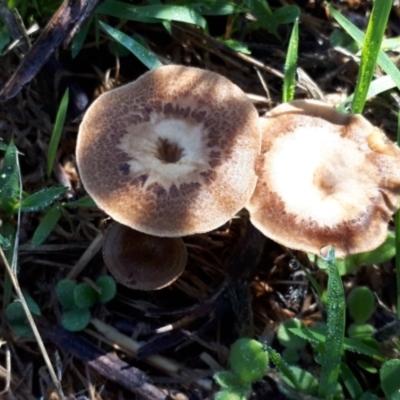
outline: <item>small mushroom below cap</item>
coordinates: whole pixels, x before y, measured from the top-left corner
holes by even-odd
[[[380,130],[372,125],[360,115],[346,115],[319,101],[307,100],[297,100],[277,107],[260,119],[261,131],[263,136],[262,151],[256,170],[259,177],[255,191],[247,207],[253,224],[269,238],[290,248],[319,254],[322,247],[333,245],[337,257],[368,251],[377,247],[386,239],[389,220],[399,207],[400,189],[400,149]]]
[[[106,234],[103,249],[103,257],[106,265],[111,273],[119,283],[132,289],[149,291],[161,289],[171,284],[181,275],[185,268],[187,259],[187,253],[186,248],[181,238],[168,238],[151,236],[134,230],[118,223],[114,223],[109,229]]]

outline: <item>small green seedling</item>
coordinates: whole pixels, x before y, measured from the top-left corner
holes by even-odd
[[[374,296],[372,292],[368,287],[364,286],[361,286],[353,288],[347,297],[347,301],[349,313],[352,318],[356,323],[361,324],[365,323],[371,316],[373,312],[375,305],[375,300]]]
[[[261,343],[253,339],[242,338],[237,340],[232,346],[230,354],[230,364],[231,368],[240,378],[242,382],[254,382],[261,379],[264,375],[268,367],[269,359],[268,354]]]
[[[9,323],[14,332],[21,336],[29,338],[33,338],[33,334],[30,326],[27,321],[26,315],[21,302],[19,300],[15,300],[7,306],[6,311],[6,316]],[[31,313],[36,316],[41,316],[41,312],[38,304],[34,301],[32,297],[26,293],[23,293],[24,297],[28,307]]]
[[[269,364],[269,358],[268,353],[262,344],[256,340],[247,338],[243,338],[237,340],[231,347],[229,362],[232,371],[222,371],[218,372],[214,375],[214,379],[223,389],[215,394],[215,399],[222,400],[245,400],[247,395],[251,392],[251,384],[262,378],[266,372]]]
[[[64,310],[62,317],[62,326],[69,331],[78,331],[84,329],[90,321],[91,317],[90,309],[96,302],[105,303],[113,299],[116,294],[116,284],[114,279],[109,276],[103,276],[97,279],[96,284],[100,289],[100,293],[91,285],[85,282],[77,284],[74,280],[64,279],[58,282],[55,290],[57,298]]]

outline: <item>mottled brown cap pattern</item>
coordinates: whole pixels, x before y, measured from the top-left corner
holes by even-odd
[[[254,168],[261,144],[257,111],[241,90],[227,79],[213,72],[182,66],[165,66],[144,74],[134,82],[104,94],[93,103],[86,113],[80,127],[77,144],[77,161],[81,178],[86,189],[100,207],[115,220],[145,233],[161,236],[178,236],[204,232],[214,229],[226,222],[245,205],[254,190],[257,179]]]
[[[187,260],[187,253],[186,248],[181,238],[174,238],[156,237],[139,232],[118,223],[114,223],[109,229],[106,234],[103,248],[103,257],[106,264],[111,273],[119,283],[132,289],[141,290],[157,290],[165,287],[171,284],[181,275],[185,268]]]
[[[248,205],[251,222],[267,236],[286,247],[319,254],[321,248],[328,245],[334,246],[338,257],[371,250],[379,246],[386,238],[389,219],[399,206],[400,186],[400,149],[377,128],[373,126],[362,116],[341,114],[326,104],[311,100],[298,100],[278,106],[260,120],[262,136],[262,150],[256,169],[259,179],[254,193]]]

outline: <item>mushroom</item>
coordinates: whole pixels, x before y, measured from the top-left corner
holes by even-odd
[[[251,222],[266,236],[287,247],[317,254],[323,246],[332,245],[335,249],[337,258],[377,248],[386,238],[389,219],[399,206],[400,186],[400,149],[379,130],[360,115],[346,115],[319,101],[299,100],[280,105],[259,120],[263,137],[261,155],[256,168],[259,179],[254,193],[248,205]]]
[[[103,249],[103,257],[106,265],[111,273],[119,283],[132,289],[141,290],[157,290],[165,287],[171,284],[181,275],[185,268],[187,259],[187,253],[186,248],[181,238],[168,238],[151,236],[134,230],[118,223],[114,223],[108,230],[106,234]]]
[[[255,164],[261,145],[257,111],[243,92],[226,78],[215,73],[195,68],[172,65],[162,67],[148,72],[132,83],[105,93],[98,98],[87,111],[80,126],[76,151],[78,167],[83,184],[98,206],[115,220],[132,228],[151,235],[174,237],[210,231],[225,223],[243,207],[253,193],[256,183]]]

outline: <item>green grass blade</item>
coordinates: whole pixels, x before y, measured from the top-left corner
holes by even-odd
[[[9,242],[10,246],[5,249],[4,250],[5,255],[8,263],[11,265],[13,259],[16,234],[17,233],[15,228],[14,223],[8,220],[4,220],[2,225],[0,231],[4,238]],[[4,277],[3,302],[3,308],[5,309],[11,301],[12,291],[12,285],[9,274],[5,274]]]
[[[187,6],[172,5],[168,4],[164,4],[162,5],[152,5],[137,7],[130,7],[131,10],[137,10],[141,14],[145,16],[149,16],[158,20],[177,21],[200,26],[201,28],[206,29],[207,23],[205,19],[199,14],[191,8]]]
[[[363,354],[370,357],[382,362],[386,361],[386,357],[382,355],[379,351],[372,347],[357,339],[344,338],[343,346],[343,350],[353,352],[359,354]],[[324,345],[326,341],[326,335],[314,329],[296,328],[289,328],[290,331],[300,337],[308,341],[315,347],[319,347],[320,344]]]
[[[279,370],[292,384],[297,390],[300,390],[300,385],[289,366],[279,353],[269,346],[265,346],[268,352],[268,354],[271,360]]]
[[[352,113],[362,113],[367,96],[369,85],[372,80],[382,41],[384,35],[392,4],[392,0],[380,0],[374,2],[366,33],[362,51],[360,66],[352,107]]]
[[[163,65],[152,52],[144,47],[136,41],[127,35],[120,31],[100,21],[98,22],[104,30],[119,43],[125,47],[135,55],[145,66],[151,70],[159,67]]]
[[[13,140],[13,138],[7,148],[3,161],[3,164],[0,170],[0,209],[2,208],[6,214],[10,215],[14,213],[14,206],[18,203],[20,190],[19,179],[18,152]]]
[[[57,114],[49,146],[47,158],[47,177],[49,178],[52,172],[55,159],[59,143],[64,125],[68,106],[69,100],[69,89],[67,89],[62,98]]]
[[[177,21],[197,25],[204,29],[207,29],[207,23],[205,19],[191,7],[185,6],[165,4],[142,6],[134,6],[128,3],[111,0],[107,0],[96,8],[96,13],[104,14],[124,19],[148,23],[159,23],[164,20],[171,21]]]
[[[95,11],[98,14],[103,14],[118,18],[134,21],[148,23],[158,23],[161,21],[159,20],[143,14],[136,11],[139,7],[133,8],[131,4],[120,1],[112,0],[106,0],[97,7]]]
[[[78,55],[86,39],[88,32],[94,18],[90,18],[84,22],[79,31],[73,39],[72,41],[71,48],[71,57],[74,58]]]
[[[299,21],[297,18],[294,23],[289,44],[286,58],[285,67],[285,71],[283,91],[283,102],[288,102],[293,100],[295,88],[296,76],[297,60],[298,56],[299,34]]]
[[[37,246],[41,244],[45,241],[52,231],[57,224],[62,214],[60,208],[59,204],[54,204],[48,211],[42,220],[34,233],[32,240],[32,245]]]
[[[324,352],[321,357],[321,370],[319,390],[319,397],[326,399],[330,399],[335,391],[339,375],[343,346],[345,330],[345,299],[342,281],[338,270],[334,262],[334,257],[332,249],[328,258],[329,263],[328,270],[327,305],[327,326],[325,346]]]
[[[87,196],[75,201],[65,202],[63,202],[61,203],[62,207],[67,208],[87,207],[97,207],[96,203],[94,201],[91,197]]]
[[[350,36],[357,42],[359,46],[363,46],[365,36],[363,32],[354,25],[346,18],[342,14],[335,10],[332,6],[328,4],[327,6],[331,14],[335,19]],[[378,59],[378,63],[383,70],[390,76],[400,90],[400,72],[397,67],[383,51],[379,51]]]
[[[341,364],[340,375],[342,380],[344,384],[352,399],[358,399],[362,396],[363,392],[362,388],[357,379],[350,368],[344,363]]]
[[[52,203],[59,197],[65,193],[69,188],[62,186],[55,186],[49,188],[43,189],[23,199],[20,205],[22,211],[28,211],[32,212],[34,211],[38,211],[48,206]]]
[[[397,211],[395,218],[395,243],[396,251],[395,264],[396,268],[397,298],[397,316],[400,320],[400,211]],[[398,114],[398,123],[397,140],[397,144],[400,145],[400,111]]]

